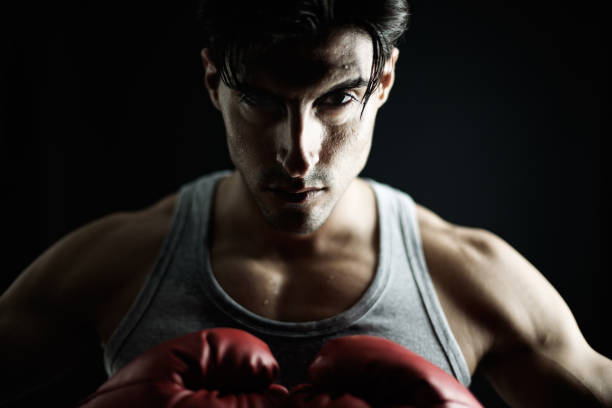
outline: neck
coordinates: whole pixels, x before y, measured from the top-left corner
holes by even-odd
[[[377,214],[375,196],[370,186],[364,181],[356,179],[351,182],[323,225],[314,231],[307,233],[296,233],[280,230],[270,225],[264,218],[238,172],[234,172],[230,177],[221,180],[216,193],[215,202],[213,232],[214,240],[223,242],[241,250],[258,256],[295,257],[309,257],[322,254],[330,241],[370,240],[376,229]]]

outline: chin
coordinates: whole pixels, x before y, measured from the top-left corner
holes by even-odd
[[[325,220],[314,216],[310,213],[306,213],[298,211],[284,211],[281,213],[264,215],[264,217],[270,226],[277,230],[297,234],[308,234],[313,232],[322,226]]]
[[[296,234],[309,234],[314,232],[320,228],[326,221],[331,213],[331,209],[333,209],[329,202],[324,201],[312,206],[291,205],[281,206],[277,206],[275,202],[260,201],[256,200],[259,205],[260,211],[267,224],[276,230]]]
[[[324,196],[310,203],[292,203],[280,202],[266,193],[261,194],[254,194],[253,196],[261,214],[266,223],[275,230],[295,234],[309,234],[314,232],[320,228],[326,221],[330,214],[333,207],[329,197]]]

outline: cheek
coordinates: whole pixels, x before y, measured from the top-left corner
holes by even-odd
[[[226,136],[226,140],[230,157],[235,166],[239,167],[244,163],[249,161],[249,152],[253,151],[249,145],[249,141],[255,139],[250,136],[249,127],[242,116],[230,89],[225,86],[220,86],[219,93],[220,109],[225,126]]]
[[[355,120],[344,125],[331,128],[327,139],[329,144],[323,151],[326,153],[325,161],[333,166],[339,166],[345,169],[360,169],[364,166],[370,151],[372,136],[372,129],[365,117],[361,120]]]
[[[251,166],[261,162],[263,151],[263,143],[258,143],[264,139],[261,136],[262,130],[245,120],[238,107],[234,105],[229,105],[224,111],[224,120],[226,128],[228,149],[232,160],[237,167],[246,165]]]

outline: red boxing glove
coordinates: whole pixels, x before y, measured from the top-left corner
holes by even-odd
[[[293,390],[291,406],[295,408],[368,408],[372,407],[467,408],[482,408],[482,406],[466,387],[440,368],[407,349],[389,340],[373,336],[356,335],[339,338],[329,341],[317,355],[309,368],[309,377],[311,384],[300,385]]]
[[[289,394],[285,388],[272,382],[279,372],[279,367],[269,348],[263,341],[244,331],[228,328],[217,328],[192,333],[163,343],[140,355],[117,372],[93,394],[78,405],[83,408],[136,408],[140,407],[155,408],[189,408],[193,407],[222,408],[265,408],[283,407]]]

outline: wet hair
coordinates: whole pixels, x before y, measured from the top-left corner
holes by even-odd
[[[386,61],[408,27],[409,11],[408,0],[205,0],[200,0],[197,17],[201,35],[201,48],[209,48],[213,62],[217,67],[221,79],[229,88],[241,89],[240,75],[249,59],[281,44],[297,40],[316,40],[325,36],[331,29],[344,27],[360,29],[368,33],[372,40],[373,50],[373,61],[370,76],[363,100],[364,108],[367,101],[379,84]]]

